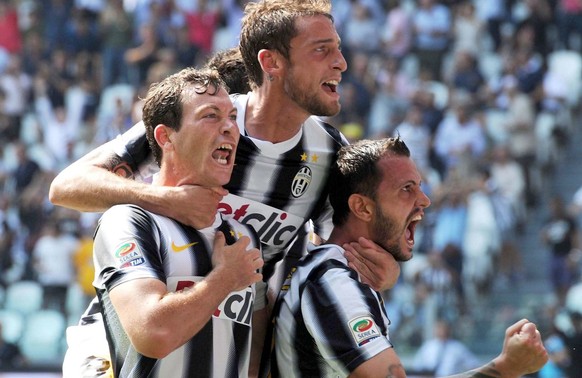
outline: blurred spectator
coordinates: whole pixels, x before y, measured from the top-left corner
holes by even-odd
[[[442,251],[432,250],[427,255],[427,264],[423,266],[416,272],[415,279],[416,284],[421,284],[428,290],[428,294],[434,299],[437,315],[442,318],[452,321],[456,319],[459,315],[460,303],[459,290],[460,286],[459,283],[460,277],[455,270],[449,266],[442,255]]]
[[[123,0],[107,0],[107,5],[100,15],[99,22],[99,27],[102,37],[102,48],[101,52],[103,64],[102,85],[103,88],[116,83],[123,82],[128,82],[127,69],[124,57],[126,51],[131,44],[133,29],[133,21],[130,14],[126,13],[123,7]]]
[[[486,25],[476,14],[475,6],[471,0],[464,0],[455,7],[453,22],[453,37],[452,35],[453,52],[466,51],[476,55],[485,49],[483,43],[486,31]]]
[[[91,300],[91,299],[95,297],[95,289],[92,284],[95,275],[93,259],[93,239],[94,227],[86,227],[82,233],[78,243],[78,246],[72,256],[74,269],[76,273],[76,281],[81,289],[86,303],[81,308],[85,309]]]
[[[349,74],[346,74],[342,80],[342,84],[338,89],[342,98],[342,112],[332,118],[332,124],[341,125],[348,123],[356,123],[360,125],[365,129],[367,125],[370,107],[370,101],[374,83],[374,78],[369,71],[370,63],[370,57],[362,51],[355,51],[348,55],[351,57],[351,69]]]
[[[387,15],[381,36],[382,51],[386,56],[395,58],[400,61],[410,52],[412,45],[412,26],[410,17],[408,13],[404,8],[402,4],[402,0],[386,0]]]
[[[32,256],[33,260],[33,268],[36,279],[44,286],[44,308],[56,309],[66,314],[65,303],[69,286],[76,281],[76,273],[74,269],[73,257],[79,246],[79,240],[74,236],[64,231],[62,223],[57,223],[55,218],[45,223],[41,234],[34,247]]]
[[[57,108],[61,107],[65,107],[65,99],[67,91],[77,80],[72,69],[74,65],[71,65],[66,52],[62,49],[50,50],[49,60],[41,66],[39,71],[34,80],[45,82],[43,92],[48,98],[53,107]]]
[[[43,35],[46,42],[45,48],[49,51],[64,48],[62,36],[66,35],[66,28],[71,17],[73,6],[72,2],[67,0],[46,0],[39,3],[41,7],[40,13],[43,19],[42,24],[44,27],[44,31]]]
[[[462,248],[463,248],[467,217],[467,206],[465,189],[461,186],[459,182],[454,182],[449,178],[448,182],[444,183],[434,194],[432,198],[433,203],[431,212],[435,212],[434,221],[434,228],[432,234],[432,245],[434,249],[442,252],[447,264],[453,268],[460,275],[462,270],[463,256]]]
[[[552,70],[545,70],[542,84],[542,88],[540,110],[550,113],[556,116],[556,122],[565,129],[569,129],[571,125],[568,123],[572,122],[568,100],[569,91],[568,88],[568,83],[559,74]]]
[[[525,176],[522,168],[519,164],[511,155],[507,146],[503,145],[493,147],[490,169],[491,177],[489,185],[491,190],[492,202],[495,212],[501,243],[500,253],[498,257],[496,284],[503,288],[510,284],[517,284],[523,277],[524,269],[516,235],[523,235],[525,231],[526,219],[525,192]]]
[[[471,352],[465,344],[460,341],[453,338],[452,333],[452,326],[446,321],[441,319],[436,322],[434,330],[434,337],[425,341],[416,353],[412,364],[413,368],[421,374],[428,374],[431,376],[448,376],[479,367],[480,363],[479,359]]]
[[[466,99],[460,99],[452,104],[452,111],[439,125],[435,135],[434,144],[435,151],[440,159],[445,163],[445,178],[453,170],[461,170],[461,175],[465,172],[468,167],[483,156],[487,147],[487,140],[484,132],[483,127],[475,116],[473,105]]]
[[[186,25],[186,21],[182,9],[177,6],[173,0],[165,0],[161,1],[150,1],[150,14],[148,23],[155,26],[155,32],[159,40],[160,46],[165,47],[172,46],[176,40],[178,30]]]
[[[46,59],[46,51],[44,48],[44,40],[42,36],[39,32],[32,32],[27,34],[24,42],[24,46],[22,54],[22,62],[23,72],[33,78],[41,69],[41,66],[43,66]]]
[[[476,7],[476,11],[479,18],[486,22],[488,33],[491,39],[494,51],[499,51],[503,41],[502,28],[504,24],[508,19],[508,5],[506,0],[489,0],[485,1],[473,1]]]
[[[118,135],[128,130],[134,123],[132,115],[132,104],[120,95],[112,99],[114,103],[110,110],[110,111],[102,113],[95,138],[98,143],[103,143],[113,139]]]
[[[382,61],[382,65],[377,72],[375,79],[376,83],[371,105],[369,117],[368,135],[375,138],[384,135],[389,135],[394,127],[401,122],[403,115],[408,107],[415,89],[413,84],[414,80],[408,77],[402,72],[400,61],[395,57],[388,57]]]
[[[208,0],[198,0],[196,10],[192,12],[186,13],[185,17],[187,26],[189,31],[189,38],[190,42],[201,55],[207,58],[213,50],[213,42],[216,31],[219,26],[220,16],[220,12],[216,9],[213,10]]]
[[[349,82],[342,83],[342,87],[340,89],[342,100],[343,111],[333,117],[329,121],[339,129],[343,129],[345,126],[356,127],[362,131],[358,135],[363,135],[365,129],[367,113],[367,108],[361,108],[362,104],[359,100],[361,97],[360,92],[363,88],[359,83],[347,81]]]
[[[526,215],[525,198],[525,191],[526,183],[523,168],[515,159],[511,154],[509,146],[505,145],[497,145],[492,148],[491,155],[492,159],[491,164],[491,178],[499,192],[506,200],[515,221],[515,225],[519,228],[523,227]]]
[[[75,8],[81,11],[87,15],[91,21],[96,21],[100,13],[104,10],[105,6],[107,0],[74,0]]]
[[[578,0],[557,0],[556,17],[556,21],[558,29],[558,35],[561,49],[566,49],[575,50],[572,38],[575,34],[578,38],[582,38],[582,3]]]
[[[0,0],[0,48],[11,54],[17,54],[21,52],[22,46],[22,39],[20,29],[18,11],[16,7],[17,2],[10,0]]]
[[[471,177],[466,177],[465,181],[469,187],[469,192],[467,196],[467,217],[463,242],[463,265],[462,272],[463,286],[468,306],[478,315],[484,300],[491,293],[493,279],[496,275],[496,262],[500,252],[501,242],[497,214],[493,205],[493,199],[488,185],[490,176],[489,171],[485,166],[479,166]]]
[[[176,30],[176,38],[174,42],[170,47],[175,53],[176,63],[180,69],[183,68],[196,66],[198,63],[197,59],[199,59],[199,53],[197,48],[190,40],[188,27],[186,25],[181,27]]]
[[[15,197],[16,198],[31,184],[35,177],[41,170],[39,164],[29,156],[26,145],[21,142],[16,142],[14,147],[17,160],[17,165],[11,174],[11,178],[13,181],[13,189]]]
[[[514,60],[513,72],[517,80],[517,84],[520,90],[524,93],[536,96],[536,91],[540,91],[542,84],[546,69],[541,55],[536,53],[531,46],[527,46],[520,48],[516,45],[517,49],[513,49],[510,53]],[[533,35],[526,35],[523,40],[531,42]],[[526,29],[521,29],[524,34]]]
[[[508,144],[511,154],[522,167],[526,180],[526,206],[534,206],[537,202],[537,189],[535,180],[537,172],[536,160],[537,146],[535,131],[536,110],[532,98],[518,88],[517,80],[513,76],[509,75],[504,77],[502,81],[502,90],[497,99],[498,106],[507,111],[504,123],[504,127],[508,132]]]
[[[147,75],[150,68],[158,59],[157,52],[161,45],[156,30],[155,25],[147,23],[139,26],[139,32],[138,41],[136,44],[125,51],[124,57],[128,70],[128,74],[129,82],[132,86],[137,87],[146,82]]]
[[[516,27],[516,34],[520,34],[520,30],[527,28],[531,31],[527,34],[531,39],[531,43],[536,52],[546,56],[551,49],[549,42],[549,35],[552,25],[554,17],[552,7],[550,4],[551,1],[545,0],[524,0],[523,2],[527,10],[527,14],[526,18],[520,21]]]
[[[159,49],[157,53],[157,61],[152,64],[148,69],[145,81],[147,83],[154,83],[160,81],[179,70],[179,65],[177,60],[176,51],[171,48],[164,47]]]
[[[65,35],[62,38],[66,41],[63,45],[64,50],[72,57],[76,57],[79,53],[87,53],[95,59],[100,57],[96,54],[101,50],[99,35],[95,24],[88,13],[80,10],[75,10],[72,15],[72,19],[68,21]]]
[[[453,57],[454,59],[452,70],[448,80],[452,97],[459,95],[457,92],[465,93],[471,95],[476,104],[480,104],[484,99],[484,90],[485,80],[478,65],[478,55],[468,50],[458,50]]]
[[[425,124],[422,115],[422,109],[417,105],[411,105],[406,113],[406,117],[403,122],[398,125],[394,131],[394,135],[399,135],[401,139],[405,141],[411,153],[411,157],[422,172],[430,168],[430,162],[431,134],[427,124]]]
[[[20,55],[14,54],[10,56],[7,66],[4,71],[0,76],[0,90],[5,95],[1,105],[1,110],[7,118],[8,125],[8,129],[3,130],[1,136],[4,141],[12,141],[20,137],[20,131],[22,118],[27,108],[28,102],[30,99],[32,84],[32,80],[30,76],[23,71],[22,61]]]
[[[416,105],[420,106],[423,112],[423,120],[428,126],[432,135],[434,135],[439,125],[444,118],[445,114],[448,109],[443,109],[437,106],[435,100],[435,95],[425,87],[419,85],[413,92],[411,102]]]
[[[42,174],[37,174],[33,180],[20,195],[20,201],[16,203],[19,218],[21,222],[19,231],[24,239],[22,243],[22,249],[27,254],[25,264],[27,266],[25,274],[29,273],[30,267],[28,266],[30,262],[29,255],[40,234],[42,227],[48,220],[47,200],[48,190],[50,183],[55,175],[42,170]]]
[[[567,213],[563,199],[556,195],[551,200],[549,204],[549,216],[544,222],[540,231],[540,236],[542,241],[549,249],[549,257],[548,272],[553,289],[559,305],[564,305],[566,296],[569,289],[577,280],[579,272],[578,267],[573,261],[573,257],[577,256],[576,252],[581,246],[578,225],[575,219]]]
[[[240,30],[241,30],[241,21],[243,17],[243,9],[247,3],[251,2],[251,0],[220,0],[221,4],[222,18],[222,22],[216,32],[213,44],[215,51],[218,51],[238,46]]]
[[[452,35],[452,22],[450,10],[445,6],[439,3],[435,0],[419,0],[417,8],[413,15],[414,47],[414,51],[419,61],[420,69],[430,73],[432,80],[441,80],[443,59],[447,51],[450,47],[450,43]]]
[[[70,163],[71,158],[70,154],[72,145],[77,138],[78,124],[76,119],[69,118],[65,106],[64,101],[58,105],[53,105],[48,96],[48,91],[47,84],[42,78],[38,78],[35,83],[35,109],[42,128],[42,142],[45,150],[49,152],[50,161],[44,162],[45,166],[55,170],[60,170]]]
[[[357,51],[371,54],[378,53],[380,46],[380,34],[377,32],[380,26],[373,16],[372,11],[363,1],[353,1],[351,11],[349,16],[345,22],[345,33],[341,43],[346,46],[351,51]]]

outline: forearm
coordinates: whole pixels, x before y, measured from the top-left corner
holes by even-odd
[[[81,211],[103,211],[116,204],[130,203],[139,205],[149,210],[154,211],[148,206],[148,201],[153,202],[157,199],[155,195],[159,190],[152,189],[146,184],[134,181],[134,170],[114,152],[110,142],[92,151],[66,168],[56,176],[51,184],[49,192],[49,199],[53,204]]]
[[[516,371],[506,364],[501,361],[499,356],[485,365],[479,368],[463,373],[451,376],[450,378],[518,378],[523,376],[526,372],[520,372]]]
[[[116,175],[102,168],[94,166],[88,166],[84,168],[84,174],[81,176],[68,168],[63,171],[55,178],[51,184],[49,192],[49,200],[55,205],[87,212],[101,212],[114,205],[126,203],[141,204],[136,202],[144,202],[143,198],[148,198],[147,192],[150,185],[124,178]]]
[[[115,296],[115,288],[111,293],[111,298],[120,315],[120,319],[132,343],[138,352],[146,356],[154,358],[163,358],[184,344],[198,333],[208,322],[220,304],[234,289],[230,279],[220,272],[213,271],[203,280],[176,292],[165,292],[165,285],[159,281],[155,281],[156,288],[145,286],[137,292],[144,295],[136,295],[134,288],[127,289]],[[127,298],[132,295],[139,297],[134,304]],[[144,294],[153,289],[158,294]],[[134,309],[141,308],[140,312]]]

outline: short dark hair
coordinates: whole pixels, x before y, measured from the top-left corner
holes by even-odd
[[[361,140],[349,145],[344,146],[338,151],[336,163],[333,170],[333,185],[330,191],[330,201],[334,211],[333,222],[336,227],[344,224],[350,212],[348,202],[350,195],[357,193],[375,199],[378,186],[382,179],[382,172],[378,170],[377,164],[380,159],[388,155],[410,157],[410,152],[404,141],[399,136],[374,140]]]
[[[161,81],[151,85],[146,96],[143,107],[143,114],[142,118],[145,126],[147,139],[156,161],[160,165],[161,163],[162,151],[160,147],[157,143],[154,136],[154,130],[157,125],[163,124],[177,131],[180,129],[181,125],[184,99],[183,94],[187,88],[194,86],[196,93],[201,94],[207,93],[213,95],[219,92],[220,88],[229,89],[220,77],[217,71],[208,69],[196,69],[189,67],[167,77]]]
[[[219,75],[229,88],[229,94],[237,93],[246,94],[251,90],[247,73],[239,47],[234,47],[229,49],[218,51],[209,59],[205,66],[206,67],[218,71]]]

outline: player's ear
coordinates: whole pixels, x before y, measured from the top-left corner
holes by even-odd
[[[265,78],[271,77],[271,78],[279,76],[279,71],[281,67],[279,61],[280,55],[276,51],[265,49],[261,49],[258,54],[258,59],[262,69],[264,73]]]
[[[348,200],[348,204],[351,212],[358,218],[366,222],[372,221],[374,214],[374,204],[372,200],[366,196],[358,193],[353,193],[355,194],[351,194]]]
[[[174,134],[174,130],[168,127],[163,124],[160,124],[155,127],[154,132],[154,137],[160,147],[163,149],[169,148],[173,144],[171,135]]]

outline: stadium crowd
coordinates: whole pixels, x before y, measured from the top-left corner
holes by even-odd
[[[461,340],[476,338],[474,325],[488,317],[492,328],[502,329],[518,315],[489,311],[490,295],[525,283],[520,242],[531,214],[545,210],[548,182],[576,130],[582,81],[582,1],[554,0],[332,0],[335,22],[349,67],[340,84],[342,111],[327,120],[352,140],[400,134],[425,178],[422,186],[433,202],[423,226],[414,261],[408,264],[395,290],[385,293],[386,305],[400,349],[411,353],[432,337],[437,320],[466,325],[454,329]],[[244,0],[0,0],[0,293],[0,318],[6,335],[9,311],[21,311],[23,320],[39,309],[55,310],[64,317],[55,354],[41,357],[24,333],[13,332],[7,340],[20,346],[30,365],[61,366],[65,325],[76,323],[89,298],[94,296],[91,239],[99,214],[77,212],[54,206],[47,199],[49,184],[60,170],[96,147],[122,133],[141,119],[141,100],[149,85],[186,66],[201,66],[212,53],[237,45]],[[568,212],[569,197],[556,199],[538,252],[548,255],[548,274],[551,284],[535,315],[542,334],[570,346],[569,368],[579,372],[582,361],[582,307],[574,298],[580,289],[582,245],[578,239],[577,213]],[[12,309],[10,288],[20,281],[39,282],[44,294],[34,309]]]

